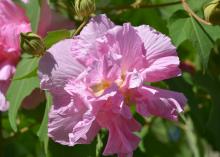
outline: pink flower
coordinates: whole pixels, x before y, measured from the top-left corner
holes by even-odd
[[[5,98],[4,94],[5,94],[10,83],[10,80],[15,72],[15,67],[19,59],[20,53],[19,37],[21,32],[29,32],[31,29],[30,24],[24,12],[20,7],[15,4],[10,0],[1,0],[0,3],[0,111],[5,111],[7,110],[9,105]]]
[[[41,88],[50,92],[53,96],[53,105],[49,115],[49,136],[55,141],[64,145],[74,146],[76,144],[85,144],[90,143],[101,128],[106,128],[109,132],[109,138],[103,154],[106,155],[118,154],[119,157],[131,157],[140,140],[134,133],[140,130],[141,126],[133,117],[129,107],[136,105],[136,111],[143,116],[149,116],[153,115],[158,116],[172,120],[177,120],[178,114],[183,111],[183,108],[186,103],[186,99],[183,94],[175,92],[155,88],[145,84],[175,77],[180,75],[179,62],[175,47],[171,43],[170,39],[164,35],[145,25],[138,27],[134,27],[127,23],[122,26],[116,26],[104,15],[100,15],[90,20],[86,27],[81,31],[80,35],[75,38],[61,41],[50,48],[40,61],[39,70],[39,76],[41,80]]]
[[[18,6],[10,0],[1,0],[0,3],[0,111],[7,111],[9,104],[6,100],[4,95],[5,95],[10,84],[10,80],[12,77],[16,70],[16,65],[19,60],[20,56],[20,52],[19,37],[21,32],[30,32],[31,30],[29,19],[27,18],[23,9]],[[46,0],[42,0],[41,15],[38,30],[38,35],[45,36],[47,32],[55,29],[62,28],[73,28],[74,24],[65,18],[59,15],[50,9]],[[25,108],[30,108],[34,107],[40,102],[45,99],[40,92],[36,91],[34,93],[35,97],[39,98],[38,101],[32,101],[34,96],[28,97],[24,100],[24,104]],[[29,3],[29,1],[22,1],[26,3]]]
[[[74,23],[68,19],[51,9],[50,8],[47,0],[43,0],[41,5],[40,20],[38,25],[38,29],[37,33],[41,36],[43,37],[46,36],[47,32],[59,29],[73,29],[74,27]],[[29,3],[29,1],[26,2]]]

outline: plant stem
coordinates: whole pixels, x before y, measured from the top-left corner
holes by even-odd
[[[81,24],[73,34],[72,37],[73,37],[78,34],[79,34],[83,27],[87,24],[88,20],[88,17],[86,20],[85,18]]]
[[[115,7],[109,7],[97,8],[97,10],[100,10],[104,12],[108,12],[114,10],[125,10],[132,9],[147,8],[153,8],[166,7],[174,5],[182,4],[181,3],[180,1],[175,1],[177,2],[173,2],[158,4],[152,4],[140,3],[136,8],[135,6],[131,4],[127,5],[123,5]]]
[[[180,0],[183,6],[183,7],[188,14],[197,20],[197,21],[206,25],[213,25],[211,23],[205,20],[200,17],[191,9],[189,5],[186,1],[187,0]]]

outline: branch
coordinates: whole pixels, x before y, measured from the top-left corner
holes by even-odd
[[[167,7],[180,4],[182,3],[179,1],[175,1],[177,2],[173,2],[158,4],[151,4],[141,3],[137,6],[136,6],[132,4],[127,5],[123,5],[115,7],[109,7],[97,8],[97,10],[100,10],[104,12],[109,12],[113,10],[124,10],[133,9],[148,8],[156,8],[163,7]]]
[[[191,9],[189,5],[186,1],[187,0],[180,0],[185,10],[190,16],[194,17],[197,21],[206,25],[213,25],[211,23],[205,20],[200,17]]]
[[[79,34],[80,32],[87,23],[88,21],[87,17],[86,19],[83,20],[83,21],[73,34],[72,37],[73,37]]]

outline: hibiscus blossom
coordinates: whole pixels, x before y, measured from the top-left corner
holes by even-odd
[[[16,70],[16,65],[20,58],[20,33],[31,32],[31,28],[29,20],[26,16],[24,10],[17,5],[11,0],[0,0],[0,111],[8,111],[9,104],[6,100],[5,95],[9,86],[11,81],[10,81],[14,74]],[[49,6],[46,0],[42,0],[41,14],[37,33],[43,37],[49,31],[54,30],[60,28],[73,28],[73,23],[65,18],[50,10]],[[26,108],[31,108],[39,104],[43,99],[44,101],[44,96],[38,91],[34,91],[34,93],[24,101],[23,106]],[[38,97],[37,101],[29,101],[34,98]],[[29,3],[29,1],[24,1],[25,3]]]
[[[5,111],[7,110],[9,105],[5,98],[4,94],[5,94],[10,83],[10,80],[12,76],[15,72],[15,67],[18,61],[20,55],[20,51],[19,38],[21,32],[27,32],[31,31],[31,29],[29,21],[24,12],[20,7],[15,4],[10,0],[1,0],[0,3],[0,111]]]
[[[186,103],[186,99],[183,94],[156,88],[146,85],[146,82],[151,83],[178,76],[182,73],[179,68],[179,59],[176,52],[176,48],[172,45],[170,39],[164,35],[145,25],[134,27],[127,23],[122,26],[114,25],[104,14],[91,19],[78,36],[73,39],[62,40],[50,48],[40,61],[39,70],[39,75],[41,82],[41,88],[50,92],[53,97],[53,105],[49,115],[49,136],[55,141],[64,145],[74,146],[76,144],[85,144],[90,143],[101,128],[106,128],[109,132],[108,141],[103,154],[108,155],[116,154],[120,157],[132,156],[133,152],[137,147],[140,139],[133,133],[140,130],[141,126],[134,118],[130,110],[131,106],[135,105],[138,113],[143,116],[158,116],[172,120],[177,120],[179,113],[183,111],[183,108]]]

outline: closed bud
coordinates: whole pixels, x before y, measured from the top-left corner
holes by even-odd
[[[75,11],[78,16],[84,18],[88,17],[93,13],[95,12],[96,8],[95,4],[95,0],[75,0]]]
[[[213,0],[213,1],[206,5],[206,6],[204,10],[205,19],[209,22],[214,25],[220,25],[220,0]]]
[[[42,38],[36,34],[32,33],[33,32],[30,32],[26,33],[21,33],[20,36],[20,46],[23,53],[27,53],[32,55],[35,56],[41,56],[45,53],[46,49],[44,44]]]

